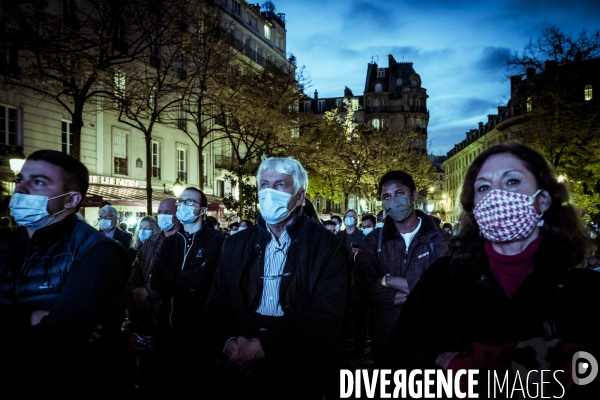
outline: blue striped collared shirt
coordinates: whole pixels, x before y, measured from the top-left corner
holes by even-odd
[[[264,270],[264,275],[260,277],[263,279],[263,289],[261,302],[256,312],[266,316],[284,316],[283,310],[280,304],[279,297],[280,286],[284,268],[291,239],[286,231],[284,231],[278,241],[267,227],[271,236],[271,240],[268,244],[265,251]]]

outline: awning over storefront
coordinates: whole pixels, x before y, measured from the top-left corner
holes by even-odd
[[[139,206],[146,207],[147,201],[147,193],[145,188],[133,187],[125,187],[109,185],[96,184],[90,183],[86,197],[82,206],[101,207],[103,202],[107,202],[112,205],[133,206]],[[158,207],[160,201],[170,197],[175,197],[171,191],[166,193],[162,190],[158,189],[152,191],[152,203],[154,207]],[[208,209],[211,211],[223,210],[224,208],[219,197],[206,194],[208,202]]]

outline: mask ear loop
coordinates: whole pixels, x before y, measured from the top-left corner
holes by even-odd
[[[544,225],[545,221],[542,219],[544,212],[541,212],[538,217],[537,227],[541,227]],[[542,189],[538,189],[531,197],[533,203],[533,201],[538,194],[541,193]]]

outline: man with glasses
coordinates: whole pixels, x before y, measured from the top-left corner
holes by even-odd
[[[106,205],[99,210],[98,226],[104,235],[109,237],[119,242],[125,249],[129,248],[132,238],[132,234],[122,230],[117,227],[119,222],[119,212],[113,207],[109,205]]]
[[[200,329],[203,323],[200,318],[202,309],[206,303],[219,259],[221,246],[225,238],[222,233],[209,227],[206,220],[207,206],[207,198],[201,190],[189,186],[181,194],[177,202],[176,216],[181,225],[177,231],[163,240],[156,251],[150,281],[150,288],[161,295],[161,304],[158,316],[158,331],[155,351],[161,371],[159,379],[154,380],[155,387],[150,389],[153,395],[183,396],[192,393],[199,393],[212,387],[212,377],[214,373],[214,358],[205,342],[200,339]]]
[[[215,398],[316,399],[339,392],[339,370],[343,352],[341,333],[347,277],[344,247],[342,241],[306,214],[303,207],[309,177],[301,164],[290,158],[268,158],[261,163],[257,172],[258,195],[260,214],[253,226],[228,238],[224,244],[220,262],[205,310],[207,330],[214,350],[222,361],[217,380]]]

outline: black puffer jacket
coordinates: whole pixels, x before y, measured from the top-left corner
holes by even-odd
[[[116,241],[106,237],[74,215],[70,215],[63,220],[35,231],[30,239],[24,226],[14,232],[10,242],[11,256],[4,259],[0,281],[0,302],[3,312],[10,313],[16,327],[23,327],[28,330],[31,312],[35,310],[51,310],[50,315],[44,318],[41,323],[33,328],[42,337],[52,337],[67,342],[72,338],[78,341],[87,339],[97,323],[104,324],[106,329],[122,317],[122,293],[125,283],[123,273],[129,262],[126,252]]]

